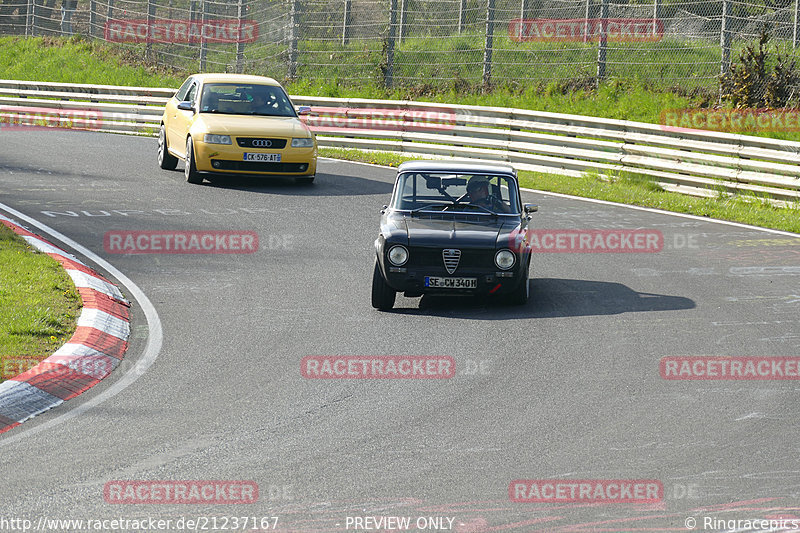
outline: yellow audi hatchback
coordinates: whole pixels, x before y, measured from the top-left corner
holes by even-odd
[[[270,176],[294,176],[298,183],[312,183],[316,174],[317,146],[314,135],[297,115],[307,113],[311,108],[301,106],[297,112],[284,88],[275,79],[259,76],[228,74],[197,74],[188,78],[166,105],[160,128],[158,144],[158,162],[161,169],[175,170],[179,159],[184,159],[186,181],[195,184],[202,183],[204,174],[240,174]]]

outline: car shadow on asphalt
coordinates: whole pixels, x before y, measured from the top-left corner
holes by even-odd
[[[393,189],[393,183],[347,175],[318,173],[313,184],[298,184],[294,182],[294,178],[288,177],[233,176],[206,176],[204,186],[226,189],[247,191],[256,193],[298,196],[342,196],[375,195],[382,194],[387,196],[387,200]],[[381,205],[376,205],[377,210]]]
[[[429,315],[458,318],[468,318],[490,320],[528,318],[553,318],[615,314],[641,312],[686,310],[695,308],[696,304],[692,299],[678,296],[638,292],[623,284],[611,282],[550,278],[535,278],[530,280],[530,297],[528,302],[523,306],[509,305],[499,300],[488,300],[481,298],[426,295],[418,300],[399,299],[398,305],[412,301],[418,302],[418,308],[396,307],[393,312],[403,314]]]

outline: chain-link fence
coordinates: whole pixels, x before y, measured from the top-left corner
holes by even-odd
[[[800,40],[797,0],[712,0],[706,1],[656,0],[652,3],[612,0],[0,0],[0,33],[32,36],[80,34],[119,43],[151,60],[190,71],[252,72],[282,79],[326,80],[352,84],[376,82],[387,85],[418,84],[450,85],[492,83],[511,83],[519,86],[555,82],[591,83],[599,78],[635,78],[661,86],[713,87],[745,45],[750,44],[765,29],[781,49],[792,53]]]

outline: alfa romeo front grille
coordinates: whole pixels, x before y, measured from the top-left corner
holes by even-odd
[[[445,249],[441,251],[444,263],[446,269],[449,274],[453,274],[457,268],[461,257],[461,250],[457,249]]]

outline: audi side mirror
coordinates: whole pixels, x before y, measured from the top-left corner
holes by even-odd
[[[538,212],[538,205],[534,204],[524,204],[524,210],[526,214],[530,214],[533,213]]]
[[[306,115],[310,114],[311,110],[311,106],[299,106],[298,109],[298,115]]]
[[[177,105],[177,109],[181,110],[190,111],[194,111],[194,108],[191,101],[182,101]]]

